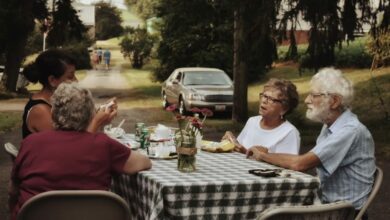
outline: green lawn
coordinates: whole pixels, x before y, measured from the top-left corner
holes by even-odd
[[[9,112],[0,112],[0,133],[11,130],[12,129],[17,126],[21,126],[21,113]]]
[[[343,71],[349,79],[353,80],[355,87],[355,99],[353,103],[353,110],[359,117],[364,124],[369,128],[373,135],[377,146],[377,151],[390,156],[390,149],[389,138],[387,134],[390,129],[390,122],[384,120],[384,111],[381,105],[371,77],[371,72],[367,69],[344,69]],[[297,67],[292,66],[278,67],[271,70],[262,81],[251,84],[248,88],[248,102],[249,116],[257,115],[258,109],[258,94],[262,89],[264,84],[268,79],[273,77],[290,79],[297,86],[300,96],[300,103],[297,109],[293,114],[289,116],[289,120],[298,127],[301,132],[302,140],[303,145],[313,145],[320,129],[321,125],[308,121],[305,117],[306,106],[304,104],[304,100],[309,90],[309,81],[314,73],[310,71],[304,71],[300,78]],[[123,104],[129,107],[137,108],[141,106],[146,107],[161,107],[160,84],[150,80],[151,75],[150,71],[125,68],[124,73],[133,87],[131,95],[128,99],[123,100]],[[382,93],[383,98],[386,102],[385,109],[390,110],[390,72],[390,68],[385,68],[377,70],[373,74],[375,79]],[[206,126],[210,132],[216,131],[221,132],[227,130],[232,130],[238,133],[243,125],[241,124],[235,124],[229,119],[219,117],[206,120]],[[172,120],[170,115],[161,111],[162,116],[158,120],[165,121]]]
[[[390,157],[390,142],[388,132],[390,129],[390,121],[384,120],[385,116],[385,110],[390,111],[390,67],[377,70],[372,73],[367,69],[343,69],[343,73],[354,82],[355,90],[355,99],[353,103],[353,111],[358,115],[361,120],[371,131],[376,142],[377,152],[386,156]],[[98,42],[99,47],[103,45],[112,49],[113,63],[121,66],[122,73],[128,81],[130,88],[119,100],[121,106],[129,108],[139,109],[142,114],[148,114],[149,121],[164,123],[173,123],[172,114],[161,109],[160,83],[151,81],[152,71],[153,65],[147,65],[144,69],[140,70],[132,69],[128,61],[124,60],[117,46],[119,39],[109,39],[111,40]],[[261,81],[250,84],[248,88],[248,104],[249,116],[257,115],[258,109],[258,94],[262,89],[264,84],[268,79],[273,77],[289,79],[296,84],[300,95],[300,103],[296,111],[287,118],[301,131],[302,142],[304,146],[314,144],[321,125],[312,123],[305,118],[306,107],[304,104],[304,100],[309,90],[309,81],[314,73],[307,70],[303,71],[301,76],[299,75],[298,68],[294,65],[287,66],[280,65],[272,69]],[[208,132],[223,132],[227,130],[231,130],[238,134],[244,124],[235,124],[228,118],[218,117],[214,117],[207,120],[205,126]],[[2,113],[0,116],[0,131],[11,127],[16,124],[21,116],[9,113]],[[370,76],[373,76],[376,83],[381,92],[382,98],[385,102],[385,106],[382,106],[374,83]],[[85,71],[78,71],[78,78],[81,79],[85,76]]]

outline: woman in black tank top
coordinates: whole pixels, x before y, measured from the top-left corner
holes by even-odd
[[[23,139],[32,133],[45,129],[51,129],[51,115],[45,115],[42,118],[42,114],[52,114],[48,111],[44,111],[34,110],[36,105],[46,105],[51,108],[49,101],[54,91],[61,82],[68,81],[77,81],[75,74],[76,61],[65,52],[66,51],[56,49],[49,49],[38,56],[35,61],[31,63],[24,68],[23,74],[30,82],[35,83],[39,82],[42,86],[41,90],[31,96],[24,109],[22,129]],[[40,119],[44,118],[44,120]],[[33,120],[38,119],[40,120]]]
[[[42,86],[41,90],[35,94],[33,94],[27,103],[24,110],[23,119],[22,132],[23,138],[25,138],[32,133],[44,130],[52,130],[53,128],[50,108],[51,110],[50,100],[56,88],[64,81],[77,81],[75,74],[76,61],[63,50],[55,49],[49,49],[38,56],[35,61],[24,68],[23,74],[30,82],[35,83],[39,82]],[[116,100],[114,98],[113,100],[115,104],[111,107],[109,111],[99,111],[99,115],[97,113],[88,128],[88,132],[95,132],[104,125],[110,123],[117,112]]]
[[[22,133],[23,139],[32,133],[28,128],[27,123],[27,117],[31,108],[35,106],[35,105],[42,104],[48,105],[50,107],[52,106],[44,100],[40,99],[34,100],[30,98],[26,105],[24,109],[23,118],[22,129]]]

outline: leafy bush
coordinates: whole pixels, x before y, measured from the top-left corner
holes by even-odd
[[[335,56],[336,57],[335,62],[335,66],[341,68],[348,67],[365,68],[370,67],[372,61],[372,57],[366,50],[364,44],[366,40],[366,38],[362,38],[355,41],[346,46],[344,42],[344,44],[341,49],[336,49]]]
[[[366,46],[367,49],[370,54],[375,57],[376,66],[380,65],[384,65],[385,66],[390,65],[390,31],[383,30],[377,34],[377,36],[375,40],[371,35],[368,39]],[[390,30],[390,24],[389,26],[389,30]]]
[[[145,62],[145,60],[149,58],[153,47],[154,42],[157,39],[147,33],[146,29],[136,28],[128,28],[128,32],[120,43],[121,51],[125,57],[129,58],[133,68],[142,68]]]
[[[334,66],[341,68],[351,67],[360,68],[365,68],[370,67],[372,61],[372,57],[365,48],[365,44],[367,39],[368,38],[364,37],[363,38],[359,38],[354,41],[348,43],[344,42],[341,47],[335,50],[335,61]],[[309,54],[303,52],[304,50],[302,46],[301,49],[298,49],[299,65],[300,63],[301,68],[313,68],[313,61]],[[279,56],[285,54],[288,48],[289,47],[282,47],[278,51]]]

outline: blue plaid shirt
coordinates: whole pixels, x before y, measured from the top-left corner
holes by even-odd
[[[333,202],[342,200],[346,200],[352,203],[355,209],[360,209],[366,201],[373,185],[374,175],[376,169],[374,153],[374,141],[369,131],[350,110],[346,110],[329,128],[324,125],[318,138],[316,145],[311,151],[320,159],[321,163],[316,169],[321,181],[322,197],[322,202]]]

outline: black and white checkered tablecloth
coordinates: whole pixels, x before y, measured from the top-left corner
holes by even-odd
[[[284,205],[299,205],[312,203],[316,192],[319,187],[319,179],[310,175],[289,170],[290,177],[278,177],[268,178],[256,176],[248,173],[248,169],[265,168],[278,168],[272,165],[261,162],[246,159],[244,154],[234,153],[224,153],[220,154],[204,152],[197,153],[196,161],[197,171],[192,173],[183,173],[177,170],[177,160],[153,160],[153,168],[148,171],[144,171],[132,176],[124,175],[114,177],[113,181],[112,190],[123,197],[129,203],[133,219],[250,219],[254,219],[263,210],[269,207]]]

